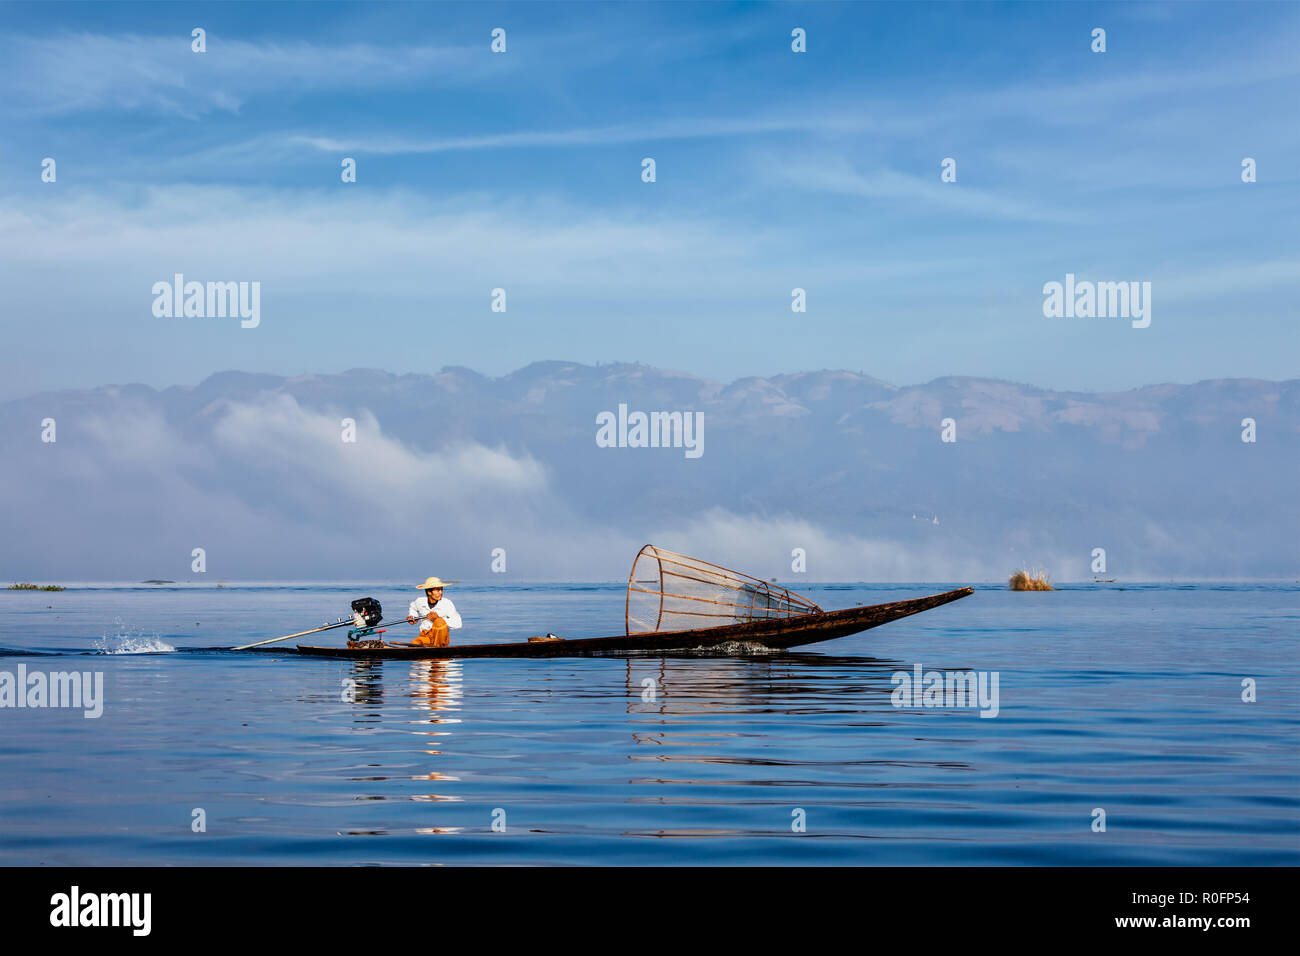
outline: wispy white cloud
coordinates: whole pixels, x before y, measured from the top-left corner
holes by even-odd
[[[801,156],[793,160],[769,157],[758,164],[760,173],[775,186],[786,186],[866,200],[898,204],[907,208],[940,210],[987,218],[1041,222],[1078,223],[1088,221],[1088,216],[1080,210],[1055,207],[1047,203],[995,192],[961,183],[942,183],[939,176],[940,170],[937,159],[929,178],[885,168],[859,171],[844,156],[829,155]]]
[[[1242,295],[1283,288],[1300,293],[1300,260],[1280,258],[1262,261],[1224,261],[1221,265],[1196,270],[1154,275],[1151,281],[1160,293],[1160,298],[1167,303],[1201,301],[1210,297],[1236,297],[1239,302]],[[1290,308],[1285,311],[1300,319],[1300,310],[1295,296],[1288,296]],[[1300,345],[1300,329],[1295,329],[1291,340]]]
[[[771,237],[729,227],[710,218],[654,213],[629,217],[553,200],[520,201],[477,195],[441,202],[404,190],[360,192],[195,186],[154,187],[135,194],[72,191],[52,201],[16,202],[0,207],[0,273],[16,278],[26,266],[114,261],[127,270],[203,267],[251,277],[274,275],[293,284],[305,279],[353,289],[360,282],[385,292],[427,291],[440,281],[470,277],[497,285],[507,277],[515,284],[618,289],[656,287],[668,273],[680,281],[705,283],[719,262],[738,264],[770,247]]]
[[[975,115],[988,119],[1004,114],[1020,115],[1055,125],[1080,125],[1094,123],[1100,115],[1117,116],[1120,109],[1132,109],[1138,101],[1156,101],[1160,108],[1175,108],[1189,96],[1232,91],[1259,84],[1279,84],[1294,87],[1294,81],[1300,77],[1300,64],[1292,51],[1279,46],[1273,41],[1265,41],[1249,51],[1231,47],[1218,56],[1215,50],[1192,66],[1119,71],[1113,75],[1060,82],[1027,82],[996,84],[977,90],[962,90],[944,98],[956,116],[964,105],[975,109]],[[1146,119],[1141,112],[1133,118]]]
[[[330,89],[406,88],[417,84],[464,85],[513,68],[513,63],[464,46],[287,43],[247,41],[209,32],[206,53],[192,52],[188,33],[169,37],[71,32],[40,36],[0,36],[0,75],[7,89],[8,108],[37,114],[100,110],[146,111],[194,118],[211,112],[237,112],[246,101],[258,94],[290,96]]]
[[[420,138],[363,135],[344,137],[305,135],[292,136],[291,141],[329,152],[350,151],[379,154],[420,154],[464,150],[578,146],[721,137],[738,137],[802,131],[837,132],[860,132],[872,129],[876,124],[866,117],[828,114],[794,114],[789,116],[721,117],[698,117],[659,119],[603,126],[446,137]]]

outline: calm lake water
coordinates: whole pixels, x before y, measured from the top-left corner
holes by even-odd
[[[1300,864],[1300,589],[1294,586],[1082,586],[1043,594],[980,588],[971,598],[858,635],[771,658],[628,658],[357,663],[212,649],[296,631],[345,614],[351,599],[368,593],[401,614],[413,590],[376,586],[86,587],[58,593],[0,592],[0,672],[88,670],[104,674],[103,716],[86,720],[80,710],[0,709],[0,864],[170,864]],[[571,638],[622,633],[623,588],[615,585],[510,587],[464,585],[448,591],[467,621],[456,642],[514,640],[549,631]],[[894,707],[891,675],[921,668],[998,672],[999,713],[987,719],[971,708]],[[798,587],[827,609],[904,599],[960,585],[835,585]],[[1242,702],[1243,678],[1256,681],[1257,702]],[[1105,833],[1092,830],[1096,808],[1105,810]],[[195,809],[202,809],[207,832],[191,830]],[[309,642],[343,643],[337,631]]]

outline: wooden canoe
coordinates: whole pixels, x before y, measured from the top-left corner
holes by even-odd
[[[699,652],[741,656],[754,653],[778,651],[847,636],[964,598],[975,592],[967,587],[911,600],[693,630],[661,631],[609,637],[551,641],[461,645],[437,648],[427,646],[389,645],[377,648],[356,648],[297,645],[297,654],[354,659],[442,659],[480,657],[536,657],[656,655]]]

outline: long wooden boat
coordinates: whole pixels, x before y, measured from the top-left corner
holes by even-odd
[[[703,654],[708,653],[725,656],[775,652],[843,637],[947,604],[975,593],[968,587],[919,598],[828,612],[819,609],[796,614],[764,605],[759,611],[771,615],[763,619],[691,629],[665,630],[659,629],[610,637],[434,647],[390,644],[354,648],[298,645],[295,652],[301,655],[356,659],[441,659],[487,657],[512,658],[546,658],[575,656]]]

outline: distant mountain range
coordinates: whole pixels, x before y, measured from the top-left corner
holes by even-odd
[[[417,579],[432,574],[493,581],[621,578],[640,544],[650,541],[785,581],[863,580],[994,581],[1021,565],[1042,565],[1058,580],[1295,577],[1300,573],[1300,381],[1216,380],[1098,395],[959,376],[903,387],[850,371],[807,372],[723,383],[639,365],[547,361],[495,379],[455,366],[433,375],[396,375],[369,369],[294,378],[224,371],[192,387],[113,386],[42,394],[0,404],[0,435],[9,454],[0,478],[0,577],[28,580]],[[599,447],[597,415],[624,412],[703,412],[703,455],[692,460],[679,448]],[[192,572],[192,549],[204,548],[206,573]],[[1106,571],[1093,572],[1093,548],[1106,549]],[[503,548],[506,573],[492,574],[492,553]],[[44,419],[54,419],[55,443],[41,441]],[[1255,420],[1256,442],[1241,441],[1246,418]],[[806,573],[791,568],[796,547],[806,554]],[[344,419],[354,419],[356,442],[344,441]],[[956,441],[942,441],[943,420],[951,419]]]

